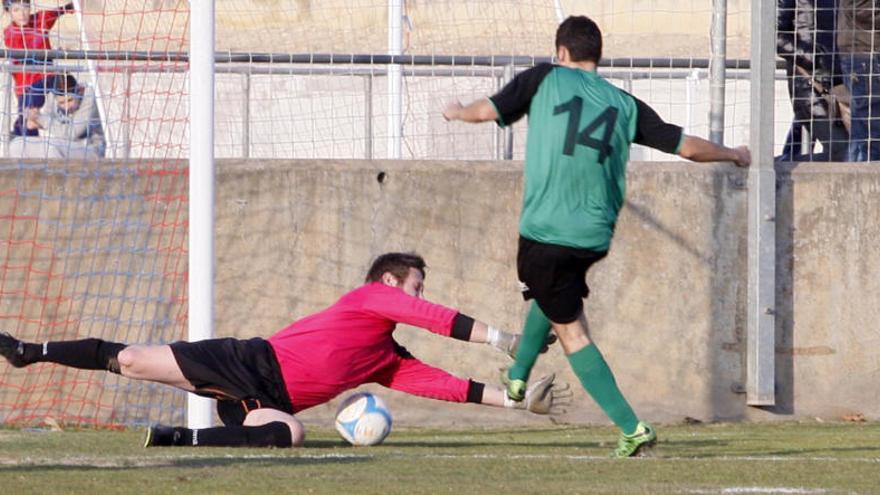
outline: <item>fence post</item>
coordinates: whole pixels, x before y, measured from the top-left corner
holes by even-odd
[[[715,143],[723,145],[724,139],[726,78],[726,36],[727,0],[713,0],[713,16],[710,31],[711,42],[710,67],[710,103],[709,126],[709,140]]]
[[[130,68],[126,67],[124,72],[125,74],[125,84],[123,106],[123,121],[122,125],[123,131],[122,142],[123,148],[123,160],[128,161],[131,157],[131,97],[132,75]]]
[[[373,131],[372,127],[373,111],[373,107],[372,103],[373,97],[373,76],[371,72],[364,77],[365,110],[365,115],[364,122],[365,126],[364,130],[365,140],[365,159],[370,160],[373,158]]]
[[[750,145],[752,156],[752,166],[749,171],[748,202],[748,279],[746,384],[747,405],[768,406],[775,404],[775,273],[776,237],[775,233],[776,185],[773,146],[776,50],[775,37],[775,0],[752,0],[751,52]]]
[[[246,159],[250,157],[250,111],[251,89],[251,77],[250,73],[244,73],[243,84],[244,97],[242,104],[243,123],[242,136],[242,158]]]
[[[504,153],[503,160],[513,160],[513,142],[514,138],[512,125],[508,124],[505,128]],[[503,77],[505,85],[513,79],[515,75],[514,67],[512,64],[504,67],[504,75]]]
[[[401,64],[389,64],[387,69],[388,73],[388,130],[387,157],[391,159],[400,159],[402,155],[402,70]],[[388,0],[388,54],[393,55],[402,55],[402,34],[403,0]]]

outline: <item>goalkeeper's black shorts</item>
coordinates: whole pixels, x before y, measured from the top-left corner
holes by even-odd
[[[217,413],[225,425],[241,425],[249,411],[261,408],[270,408],[293,414],[293,409],[274,350],[265,339],[257,338],[246,340],[223,338],[191,342],[176,342],[169,345],[183,374],[194,386],[198,395],[217,399]]]

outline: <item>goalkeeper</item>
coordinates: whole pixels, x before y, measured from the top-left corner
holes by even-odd
[[[344,391],[366,383],[375,383],[411,394],[441,400],[523,409],[539,414],[559,414],[572,396],[567,389],[554,384],[552,375],[540,379],[526,391],[523,403],[510,400],[503,391],[472,380],[462,379],[417,360],[391,337],[397,323],[414,325],[448,337],[478,343],[488,343],[513,356],[519,337],[491,327],[459,312],[421,299],[426,264],[418,254],[387,253],[377,258],[369,270],[364,285],[342,296],[337,302],[325,310],[297,321],[267,339],[255,338],[244,340],[230,338],[156,345],[129,345],[96,339],[34,343],[23,342],[0,332],[0,352],[13,366],[20,367],[39,362],[51,362],[82,369],[107,370],[134,379],[154,381],[218,400],[217,411],[225,426],[194,430],[181,427],[154,426],[148,429],[145,446],[300,446],[304,440],[304,427],[293,414],[328,401]]]
[[[551,326],[559,338],[572,368],[587,391],[622,432],[614,456],[625,457],[636,455],[641,447],[656,442],[656,434],[651,426],[639,420],[618,388],[610,368],[590,337],[582,300],[590,292],[584,279],[588,268],[606,256],[625,193],[625,174],[630,145],[634,142],[699,162],[727,160],[748,167],[751,157],[746,147],[730,149],[684,133],[681,127],[665,123],[648,105],[610,84],[596,73],[602,50],[601,31],[589,17],[569,17],[558,27],[556,38],[558,65],[541,64],[518,75],[496,95],[464,106],[453,102],[444,111],[445,119],[472,122],[496,121],[501,126],[510,125],[528,113],[528,135],[526,144],[524,197],[519,229],[517,269],[525,300],[533,299],[523,330],[523,341],[507,376],[509,398],[523,399],[528,377]]]

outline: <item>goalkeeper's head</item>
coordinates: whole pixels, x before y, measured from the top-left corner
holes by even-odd
[[[559,25],[556,35],[556,41],[557,57],[560,62],[591,62],[598,65],[602,55],[602,34],[596,23],[586,16],[571,16]]]
[[[406,253],[393,252],[383,254],[376,258],[369,269],[365,279],[366,283],[381,282],[387,285],[399,288],[410,295],[420,297],[422,292],[426,265],[424,259],[416,253]]]

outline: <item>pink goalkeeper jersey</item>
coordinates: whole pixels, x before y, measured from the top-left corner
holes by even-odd
[[[370,382],[417,395],[456,402],[466,402],[469,382],[395,351],[398,347],[392,337],[397,322],[424,328],[449,337],[457,311],[410,296],[401,290],[378,282],[372,282],[345,294],[333,305],[323,311],[294,322],[268,339],[276,354],[295,413],[325,402],[346,390]]]

